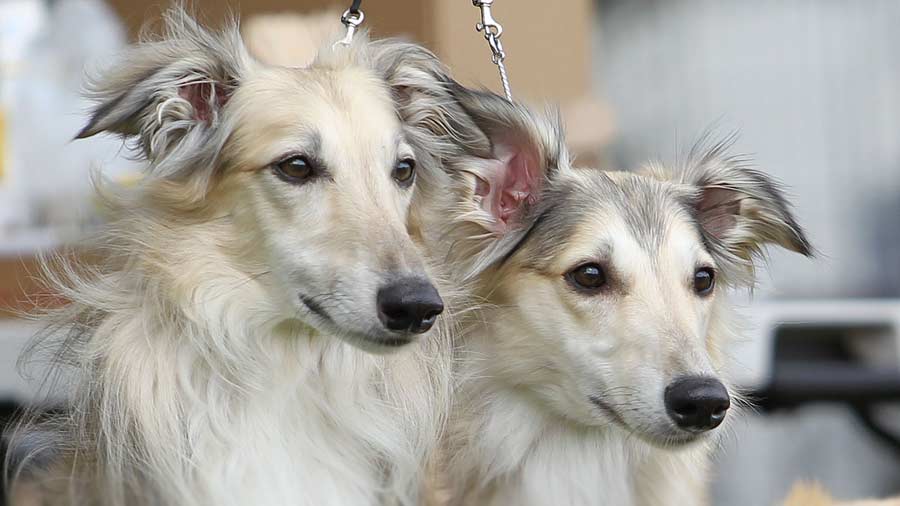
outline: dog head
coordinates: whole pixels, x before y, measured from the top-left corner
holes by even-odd
[[[475,325],[488,325],[479,346],[487,348],[485,370],[475,374],[496,379],[563,417],[586,427],[613,423],[656,445],[672,446],[699,439],[721,423],[733,399],[721,375],[722,359],[719,348],[729,331],[722,316],[725,287],[745,285],[752,279],[753,259],[765,245],[775,245],[809,256],[810,247],[778,186],[766,176],[724,155],[725,144],[698,150],[681,170],[655,169],[642,174],[570,168],[554,119],[535,115],[494,95],[459,89],[455,97],[478,131],[468,133],[486,144],[446,163],[457,184],[458,204],[453,226],[469,237],[468,247],[458,264],[477,285],[478,294],[487,304]]]
[[[308,68],[288,68],[263,65],[248,56],[235,26],[217,34],[206,30],[179,10],[167,13],[167,34],[161,41],[142,43],[126,54],[121,63],[92,85],[98,104],[79,138],[110,131],[135,140],[149,163],[148,186],[187,215],[200,208],[214,209],[244,241],[240,259],[252,258],[271,274],[273,295],[285,318],[297,317],[317,329],[373,351],[384,351],[409,342],[429,329],[444,306],[406,229],[408,209],[416,186],[417,156],[397,115],[390,88],[370,56],[367,39],[360,34],[351,47],[327,47]]]

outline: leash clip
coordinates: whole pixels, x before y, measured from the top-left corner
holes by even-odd
[[[363,22],[365,18],[364,14],[362,10],[357,10],[353,13],[350,8],[341,15],[341,21],[346,27],[346,33],[343,39],[335,42],[334,46],[340,45],[349,46],[357,29]]]
[[[502,25],[493,18],[491,9],[494,0],[472,0],[473,5],[480,8],[482,20],[476,24],[476,31],[480,32],[485,31],[484,35],[486,39],[490,40],[491,36],[497,39],[501,36],[503,30]]]
[[[472,4],[480,9],[481,13],[481,21],[476,23],[475,27],[477,32],[483,32],[484,37],[488,43],[492,54],[491,59],[492,63],[497,65],[500,74],[501,82],[507,100],[512,101],[510,86],[504,62],[506,58],[506,54],[500,41],[503,31],[502,25],[494,19],[491,11],[494,0],[472,0]]]

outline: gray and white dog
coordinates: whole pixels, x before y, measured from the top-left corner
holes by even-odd
[[[443,88],[423,100],[411,101],[407,119],[428,133],[443,168],[434,189],[426,184],[417,196],[431,198],[427,206],[412,205],[428,250],[438,264],[444,265],[462,297],[454,302],[458,361],[455,371],[456,390],[446,445],[445,488],[453,505],[704,505],[708,455],[740,397],[723,371],[728,345],[738,331],[726,295],[727,289],[752,285],[755,260],[769,244],[809,256],[812,250],[777,182],[725,152],[729,143],[701,142],[679,166],[650,165],[639,173],[609,172],[571,166],[557,115],[539,114],[490,93],[473,91],[446,80]],[[443,90],[446,100],[433,99]]]

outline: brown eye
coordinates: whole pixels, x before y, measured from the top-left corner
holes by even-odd
[[[606,276],[602,266],[592,263],[582,265],[567,273],[566,277],[569,282],[578,289],[594,291],[599,289],[606,285]]]
[[[715,284],[715,273],[712,268],[704,267],[697,270],[694,275],[693,283],[694,291],[699,295],[704,296],[710,294]]]
[[[302,156],[293,156],[275,164],[274,169],[275,173],[283,180],[289,183],[296,184],[302,184],[311,178],[315,172],[313,166],[307,158]]]
[[[415,161],[408,158],[398,161],[392,173],[393,179],[399,183],[403,187],[408,187],[413,181],[415,173]]]

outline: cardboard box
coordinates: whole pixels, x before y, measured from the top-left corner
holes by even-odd
[[[16,316],[33,308],[31,301],[36,294],[40,292],[40,284],[37,279],[40,269],[36,258],[29,256],[24,257],[0,257],[0,319]]]

